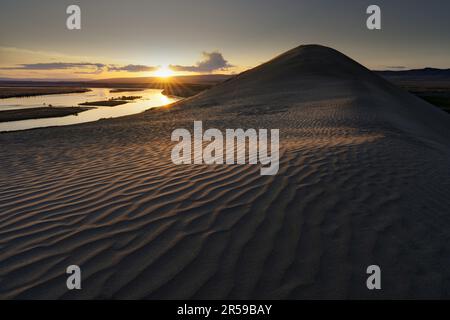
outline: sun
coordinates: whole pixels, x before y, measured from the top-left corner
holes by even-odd
[[[155,76],[163,78],[167,78],[172,76],[174,75],[174,71],[167,65],[161,65],[163,66],[159,66],[158,68],[154,73]]]

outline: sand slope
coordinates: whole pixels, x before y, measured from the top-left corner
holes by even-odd
[[[319,46],[301,46],[203,93],[165,109],[128,117],[74,126],[0,134],[0,298],[7,298],[330,298],[450,298],[450,165],[450,115],[398,89],[335,50]],[[276,176],[260,176],[258,167],[249,165],[221,166],[192,165],[174,166],[170,159],[172,129],[192,127],[194,120],[204,120],[204,128],[280,128],[281,157],[280,170]],[[65,268],[71,264],[80,264],[83,274],[82,291],[68,292],[65,286]],[[382,291],[366,290],[366,266],[377,263],[382,269]]]

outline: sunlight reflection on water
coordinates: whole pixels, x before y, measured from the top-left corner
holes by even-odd
[[[84,93],[62,94],[38,96],[33,97],[0,99],[0,110],[7,110],[31,108],[42,107],[50,104],[54,107],[65,106],[76,106],[80,103],[88,101],[97,101],[120,97],[126,95],[141,96],[143,97],[125,104],[112,107],[96,107],[87,111],[81,112],[77,115],[72,115],[61,117],[48,118],[13,121],[0,123],[0,131],[5,131],[22,130],[43,127],[68,125],[95,121],[105,118],[114,118],[139,113],[151,108],[168,104],[180,100],[175,97],[168,97],[162,94],[162,89],[147,89],[139,91],[111,93],[110,89],[100,88],[92,88],[91,91]]]

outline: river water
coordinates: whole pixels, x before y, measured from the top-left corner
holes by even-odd
[[[95,121],[106,118],[114,118],[139,113],[151,108],[161,106],[172,103],[180,98],[164,96],[161,89],[146,89],[141,91],[119,92],[110,92],[111,89],[101,88],[91,88],[91,91],[83,93],[57,94],[28,97],[0,99],[0,110],[7,110],[31,108],[42,107],[50,105],[54,107],[59,107],[78,106],[79,103],[106,100],[123,96],[141,96],[143,97],[125,104],[112,107],[96,107],[87,111],[81,112],[77,115],[72,115],[61,117],[46,118],[4,122],[0,122],[0,131],[7,131],[22,130],[43,127],[69,125]]]

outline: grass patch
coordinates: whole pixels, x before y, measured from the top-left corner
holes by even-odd
[[[445,96],[427,95],[419,94],[418,96],[429,103],[434,105],[449,113],[450,113],[450,98],[449,96]]]

